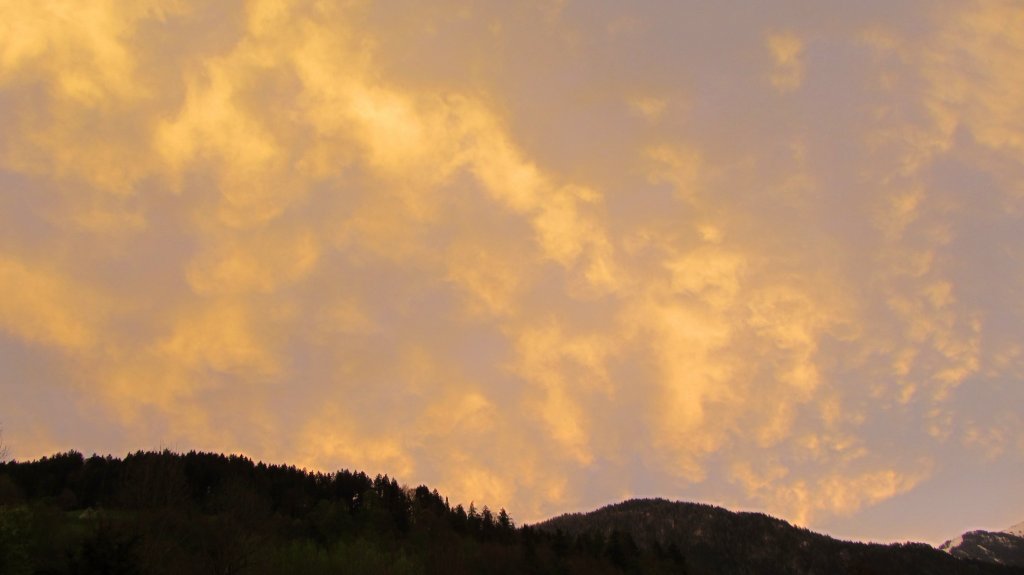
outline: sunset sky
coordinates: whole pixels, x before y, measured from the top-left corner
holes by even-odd
[[[137,449],[210,450],[323,470],[355,468],[437,488],[456,502],[505,507],[519,523],[639,496],[659,496],[761,511],[844,538],[940,542],[969,528],[1001,529],[1024,520],[1024,4],[1017,0],[707,1],[521,0],[0,0],[0,423],[11,457],[26,460],[66,449],[121,455]]]

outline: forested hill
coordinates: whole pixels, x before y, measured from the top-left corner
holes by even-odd
[[[0,574],[279,574],[548,573],[552,574],[687,573],[694,575],[725,573],[851,573],[1020,574],[1024,571],[963,561],[916,546],[859,546],[800,531],[764,516],[737,515],[705,506],[674,507],[668,502],[627,502],[620,509],[634,509],[616,519],[608,513],[562,518],[538,528],[516,526],[507,513],[480,506],[451,505],[440,493],[425,486],[409,488],[386,476],[371,477],[362,472],[312,473],[289,466],[259,464],[243,457],[203,453],[177,454],[166,452],[137,452],[122,459],[65,453],[35,461],[0,463]],[[711,509],[715,517],[736,517],[735,522],[711,522],[699,533],[683,528],[682,515],[672,515],[663,531],[636,528],[658,524],[667,509]],[[777,552],[765,552],[763,543],[777,546]]]
[[[312,473],[289,466],[258,464],[244,457],[192,452],[182,455],[166,452],[138,452],[122,459],[65,453],[30,462],[0,463],[0,575],[46,574],[314,574],[343,573],[376,574],[549,573],[554,574],[685,573],[682,559],[657,555],[614,541],[580,547],[563,537],[541,534],[528,527],[517,528],[504,510],[493,511],[484,505],[452,505],[436,491],[423,486],[408,488],[388,476],[371,477],[362,472]]]
[[[538,530],[563,533],[571,537],[595,532],[607,536],[616,532],[628,533],[640,546],[667,549],[670,553],[685,556],[691,569],[696,572],[745,573],[753,574],[792,573],[938,574],[943,573],[1024,573],[1024,570],[1015,570],[989,564],[951,560],[949,555],[923,543],[884,545],[842,541],[790,525],[786,522],[760,513],[738,513],[710,505],[669,501],[662,499],[637,499],[611,505],[586,514],[568,514],[554,518],[536,526]]]

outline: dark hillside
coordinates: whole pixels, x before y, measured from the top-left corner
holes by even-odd
[[[798,529],[764,515],[735,514],[709,506],[658,501],[631,501],[590,514],[561,517],[537,527],[517,527],[504,509],[456,505],[425,485],[409,489],[390,477],[344,470],[333,473],[314,473],[290,466],[256,463],[244,457],[204,453],[177,454],[166,452],[137,452],[122,459],[65,453],[35,461],[0,463],[0,575],[55,574],[319,574],[342,573],[377,574],[615,574],[810,573],[847,574],[928,573],[933,574],[1022,574],[1023,570],[963,561],[920,545],[885,546],[845,543]]]
[[[675,573],[681,566],[672,559],[621,546],[620,542],[590,541],[587,547],[527,528],[518,528],[503,508],[493,512],[488,506],[452,505],[436,491],[423,486],[408,488],[389,477],[345,470],[329,474],[308,472],[291,466],[259,464],[244,457],[192,452],[182,455],[166,452],[134,452],[123,459],[62,453],[36,461],[0,463],[0,575],[46,574],[193,574],[358,573],[362,574],[445,573]]]
[[[794,526],[784,521],[759,513],[737,513],[706,504],[675,502],[659,499],[641,499],[611,505],[590,513],[564,515],[537,525],[538,530],[575,536],[593,532],[607,534],[616,531],[628,533],[643,547],[669,549],[684,556],[692,573],[777,574],[821,574],[846,573],[895,574],[986,573],[1024,573],[987,564],[957,560],[925,544],[912,543],[889,545],[867,544],[841,541]]]

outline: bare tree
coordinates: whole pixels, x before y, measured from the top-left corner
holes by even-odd
[[[8,450],[6,445],[3,440],[3,429],[0,425],[0,463],[6,460],[8,454]]]

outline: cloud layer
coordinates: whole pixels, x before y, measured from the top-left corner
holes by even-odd
[[[1024,10],[1008,1],[829,4],[750,7],[747,3],[471,2],[261,0],[217,2],[0,2],[0,187],[0,386],[8,397],[0,412],[14,456],[29,458],[59,447],[117,451],[161,445],[231,451],[318,468],[354,467],[436,486],[458,500],[503,505],[524,521],[634,495],[664,495],[766,510],[797,522],[878,538],[898,537],[869,512],[916,493],[947,494],[972,476],[959,465],[1017,475],[1024,469],[1021,222],[1024,205]],[[995,487],[989,500],[1019,521],[1024,499]],[[942,538],[923,523],[899,525],[909,536]],[[937,528],[966,520],[953,506]]]

